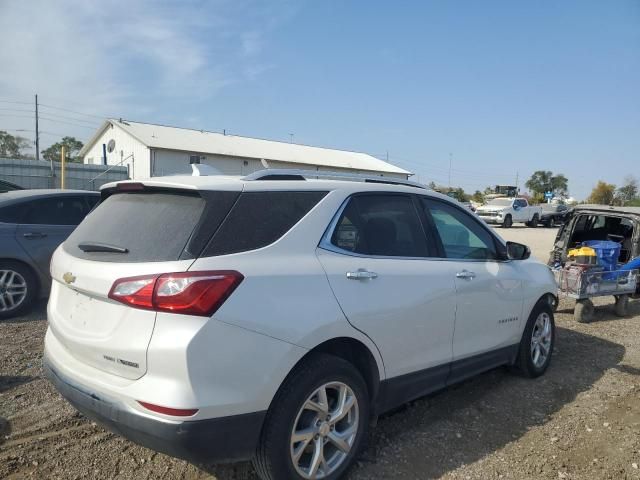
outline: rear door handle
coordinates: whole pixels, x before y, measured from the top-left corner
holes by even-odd
[[[346,275],[347,279],[356,280],[374,279],[378,277],[377,273],[369,271],[365,269],[358,269],[357,271],[347,272]]]
[[[477,275],[473,272],[465,270],[461,270],[463,271],[456,273],[456,277],[459,278],[471,280],[475,278],[476,276]]]
[[[39,232],[29,232],[23,234],[23,237],[28,239],[43,238],[47,236],[45,233]]]

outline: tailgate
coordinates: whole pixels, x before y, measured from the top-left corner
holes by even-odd
[[[52,287],[48,307],[48,317],[50,328],[55,336],[75,358],[98,369],[130,379],[138,379],[147,372],[146,353],[154,328],[156,313],[152,311],[132,308],[109,299],[108,294],[115,280],[123,277],[157,273],[186,271],[194,260],[185,260],[169,262],[125,263],[100,262],[76,258],[60,247],[56,251],[51,263]]]

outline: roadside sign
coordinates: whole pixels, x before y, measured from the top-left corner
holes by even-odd
[[[553,192],[547,191],[549,192],[545,192],[544,195],[545,199],[550,199],[554,197]]]

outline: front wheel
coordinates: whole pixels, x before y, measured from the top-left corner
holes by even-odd
[[[331,355],[319,354],[308,358],[291,373],[275,397],[266,419],[259,446],[253,461],[257,473],[262,480],[294,479],[299,480],[325,479],[332,480],[340,478],[354,461],[367,434],[369,418],[369,397],[366,384],[357,369],[347,361]]]
[[[552,228],[556,227],[556,221],[554,217],[551,217],[548,222],[547,225],[548,227]]]
[[[553,311],[551,305],[545,300],[541,300],[534,308],[526,324],[520,344],[516,365],[521,373],[527,377],[534,378],[543,374],[549,366],[555,341],[555,324]]]

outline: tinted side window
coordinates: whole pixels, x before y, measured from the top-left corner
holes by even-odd
[[[331,243],[341,249],[365,255],[415,257],[428,257],[428,251],[427,240],[411,197],[404,195],[359,195],[350,199],[339,220],[332,234]]]
[[[492,260],[497,258],[496,246],[491,234],[486,230],[469,214],[443,202],[422,198],[423,203],[430,213],[441,241],[446,258]]]
[[[23,219],[26,212],[26,205],[22,203],[17,203],[19,204],[14,204],[3,207],[0,208],[0,223],[14,223],[16,224],[23,223]]]
[[[27,211],[21,223],[30,224],[59,225],[78,225],[87,214],[87,206],[84,197],[80,196],[52,196],[27,202]]]
[[[253,250],[269,245],[279,239],[287,232],[319,202],[328,193],[311,191],[301,192],[285,192],[270,191],[266,192],[248,192],[242,193],[224,221],[203,252],[202,256],[214,256]]]
[[[89,195],[85,197],[88,207],[87,213],[91,211],[97,204],[100,200],[100,196],[98,195]]]

